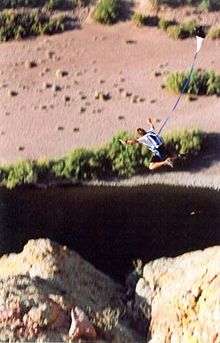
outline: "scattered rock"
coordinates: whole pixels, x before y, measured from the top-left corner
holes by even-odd
[[[8,116],[10,115],[10,112],[5,112],[5,115]]]
[[[118,117],[119,120],[124,120],[126,118],[124,116],[120,115]]]
[[[96,91],[95,94],[95,99],[97,100],[101,99],[105,101],[110,100],[111,98],[111,96],[109,92],[100,92]]]
[[[50,59],[51,59],[55,56],[55,52],[53,51],[46,51],[46,57]]]
[[[98,110],[97,108],[97,113],[102,113],[102,109],[100,107]]]
[[[151,98],[150,103],[154,104],[152,103],[156,103],[156,99],[152,99]]]
[[[76,72],[76,76],[82,76],[82,72],[81,71],[77,71],[79,72]]]
[[[58,69],[56,72],[56,75],[58,78],[67,76],[68,74],[68,72],[67,71]]]
[[[126,40],[126,44],[136,44],[138,42],[135,40]]]
[[[137,95],[133,95],[131,98],[131,102],[133,103],[137,103],[138,99],[138,96]]]
[[[46,89],[52,88],[52,84],[47,82],[46,81],[43,85],[43,88]]]
[[[102,79],[100,80],[99,81],[100,84],[104,84],[105,82],[106,81]]]
[[[119,93],[123,93],[125,91],[124,88],[119,88],[118,91]]]
[[[18,149],[20,151],[24,151],[25,149],[25,147],[23,146],[19,146]]]
[[[139,102],[145,102],[146,99],[142,97],[140,99],[139,97]]]
[[[47,108],[47,106],[45,105],[41,105],[41,110],[46,110]]]
[[[85,102],[86,107],[87,106],[90,106],[91,104],[91,103],[87,101],[88,102]]]
[[[46,73],[50,72],[50,68],[45,68],[43,72]]]
[[[155,71],[154,74],[155,77],[158,77],[162,75],[163,74],[159,71]]]
[[[32,61],[34,60],[30,61],[26,61],[25,63],[25,67],[30,69],[33,68],[37,67],[37,65],[36,61]]]
[[[62,126],[58,126],[57,129],[59,131],[63,131],[64,129],[64,127]]]
[[[10,95],[8,96],[14,97],[18,95],[18,92],[13,90],[9,90],[8,94]]]
[[[1,136],[5,135],[5,131],[1,131],[0,135],[1,133]]]
[[[115,82],[113,85],[114,88],[117,88],[118,86],[117,82],[116,84]]]
[[[55,92],[61,91],[63,89],[58,85],[54,84],[52,87],[52,90]]]
[[[75,127],[73,130],[74,133],[79,132],[80,128],[79,130],[79,127]]]
[[[120,82],[125,82],[125,78],[120,78]]]
[[[165,89],[166,87],[163,83],[161,86],[162,89]]]
[[[87,96],[85,95],[81,95],[81,100],[83,100],[87,99]]]
[[[127,91],[124,93],[125,98],[126,97],[131,97],[132,95],[132,93]]]
[[[81,107],[80,109],[80,113],[84,113],[86,110],[86,108],[85,107]]]
[[[79,82],[76,80],[74,80],[74,84],[77,85],[79,85]]]
[[[189,101],[194,102],[192,101],[197,101],[198,99],[198,97],[197,96],[189,95],[188,98]]]
[[[65,103],[66,102],[70,102],[71,99],[70,96],[65,95],[64,98]]]

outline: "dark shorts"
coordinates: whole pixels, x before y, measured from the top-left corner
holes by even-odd
[[[151,159],[151,162],[160,162],[165,160],[168,156],[168,152],[165,146],[166,145],[161,145],[157,150],[157,154],[154,154]]]

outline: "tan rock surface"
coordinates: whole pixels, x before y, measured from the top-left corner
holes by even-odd
[[[47,239],[29,240],[21,253],[0,257],[0,341],[53,341],[72,341],[68,334],[71,323],[71,310],[76,306],[88,313],[90,322],[99,329],[97,342],[104,341],[110,334],[112,342],[141,342],[134,333],[119,322],[114,314],[122,308],[121,297],[122,288],[81,258],[78,254]]]
[[[145,265],[143,273],[143,277],[139,281],[136,288],[136,307],[145,317],[145,321],[149,326],[149,343],[207,343],[220,342],[220,247],[214,247],[202,251],[192,252],[176,258],[162,258]]]

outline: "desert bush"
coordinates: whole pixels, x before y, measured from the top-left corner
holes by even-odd
[[[220,37],[220,26],[216,26],[218,27],[213,27],[209,30],[208,35],[209,38],[214,39],[219,39]]]
[[[197,25],[196,21],[192,20],[194,21],[189,21],[181,24],[171,25],[170,24],[167,28],[167,32],[169,36],[170,37],[174,39],[185,39],[194,36],[195,28],[196,30]]]
[[[194,130],[190,131],[185,130],[183,131],[178,131],[166,134],[164,138],[166,144],[167,144],[168,148],[170,151],[174,151],[178,154],[187,155],[190,157],[194,155],[196,155],[201,151],[203,144],[203,136],[202,132],[198,130]]]
[[[135,12],[132,17],[133,22],[138,26],[157,26],[159,21],[159,18],[156,16],[149,16],[141,14],[142,13]]]
[[[13,39],[24,38],[32,35],[49,34],[61,32],[65,30],[66,26],[66,17],[62,16],[55,18],[51,18],[45,14],[41,13],[42,12],[35,11],[31,13],[17,13],[13,11],[3,11],[0,15],[0,41],[7,41]]]
[[[0,7],[0,9],[8,9],[12,8],[14,9],[24,7],[34,8],[39,7],[45,7],[51,10],[64,9],[68,9],[73,7],[77,2],[76,0],[1,0]]]
[[[213,95],[215,94],[220,95],[220,75],[216,75],[214,71],[196,70],[192,74],[189,84],[184,91],[184,93],[196,95]],[[186,82],[189,76],[189,72],[185,73],[186,72],[176,72],[168,74],[165,83],[165,87],[166,89],[175,93],[180,93],[183,89]]]
[[[117,176],[124,177],[128,177],[134,174],[139,171],[144,167],[145,163],[145,159],[149,159],[150,154],[147,150],[145,156],[143,153],[143,147],[140,145],[123,146],[119,141],[120,138],[124,140],[129,138],[128,133],[122,132],[115,136],[114,136],[111,142],[108,146],[108,155],[111,161],[113,173]]]
[[[22,161],[18,163],[5,168],[5,176],[3,180],[2,179],[2,184],[6,186],[7,188],[11,189],[18,185],[24,184],[27,183],[32,183],[37,182],[37,175],[34,171],[33,165],[32,162],[28,161]]]
[[[73,8],[76,4],[76,1],[74,0],[47,0],[46,4],[45,2],[45,7],[50,10],[56,10],[69,9]]]
[[[167,31],[168,27],[175,25],[176,25],[176,22],[173,20],[168,20],[161,18],[160,19],[158,23],[158,27],[163,30],[166,31]]]
[[[62,175],[69,179],[82,180],[87,180],[92,179],[95,175],[94,170],[96,166],[95,164],[94,166],[95,156],[95,152],[91,150],[82,149],[78,149],[68,154],[65,159],[65,164]]]
[[[186,5],[188,5],[200,8],[202,10],[212,11],[213,10],[218,10],[220,7],[220,5],[219,0],[150,0],[151,4],[155,7],[159,7],[161,5],[167,5],[171,7],[176,7]]]
[[[100,1],[97,5],[93,13],[93,17],[95,21],[100,23],[103,24],[112,24],[118,21],[118,20],[120,16],[121,5],[120,0],[100,0]]]

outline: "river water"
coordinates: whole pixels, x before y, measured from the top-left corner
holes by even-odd
[[[176,256],[186,252],[220,244],[220,192],[207,189],[154,185],[137,187],[118,187],[96,186],[61,187],[44,189],[32,187],[22,187],[11,190],[1,188],[0,193],[0,255],[7,253],[21,251],[24,245],[28,240],[42,237],[47,237],[76,251],[98,268],[111,276],[116,280],[123,281],[125,276],[132,267],[132,260],[139,258],[146,262],[164,256]]]

